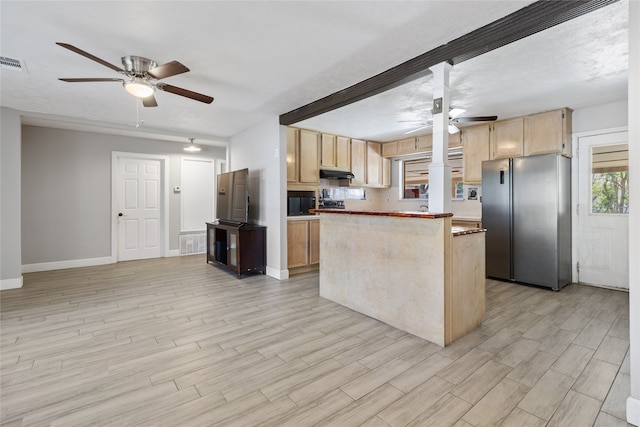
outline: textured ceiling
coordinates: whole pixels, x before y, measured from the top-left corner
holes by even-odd
[[[383,1],[363,2],[341,1],[298,2],[146,1],[142,2],[10,1],[0,1],[0,55],[23,60],[29,72],[0,70],[1,106],[23,111],[27,123],[127,132],[141,132],[185,141],[188,136],[209,141],[223,140],[264,120],[289,111],[368,78],[523,7],[532,1]],[[619,3],[456,66],[451,78],[453,105],[468,109],[467,114],[495,114],[506,117],[565,106],[576,107],[626,97],[627,3]],[[431,78],[426,78],[303,123],[307,126],[325,131],[378,140],[392,139],[426,119],[431,98]],[[164,92],[156,93],[159,108],[143,108],[117,83],[67,83],[56,80],[60,77],[120,77],[114,71],[54,44],[66,41],[119,67],[122,55],[141,55],[162,63],[177,59],[190,68],[191,72],[168,78],[164,82],[215,97],[211,106]]]

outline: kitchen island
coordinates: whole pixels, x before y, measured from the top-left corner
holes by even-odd
[[[323,209],[314,211],[320,214],[320,296],[444,347],[479,326],[485,310],[485,259],[484,230],[450,226],[452,214],[434,214],[423,212],[368,212]]]

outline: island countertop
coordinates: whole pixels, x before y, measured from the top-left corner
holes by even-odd
[[[312,209],[308,212],[319,213],[325,213],[349,215],[381,216],[394,217],[405,217],[416,218],[435,219],[440,218],[453,217],[453,213],[433,213],[417,211],[357,211],[341,209]]]

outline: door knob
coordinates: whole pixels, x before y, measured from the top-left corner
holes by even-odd
[[[119,214],[118,212],[118,216],[120,217],[124,216],[124,214],[120,212]]]

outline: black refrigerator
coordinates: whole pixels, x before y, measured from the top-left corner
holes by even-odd
[[[486,271],[487,277],[546,287],[556,290],[571,282],[571,180],[570,159],[556,154],[532,156],[484,161],[482,169],[482,224],[486,231]]]

